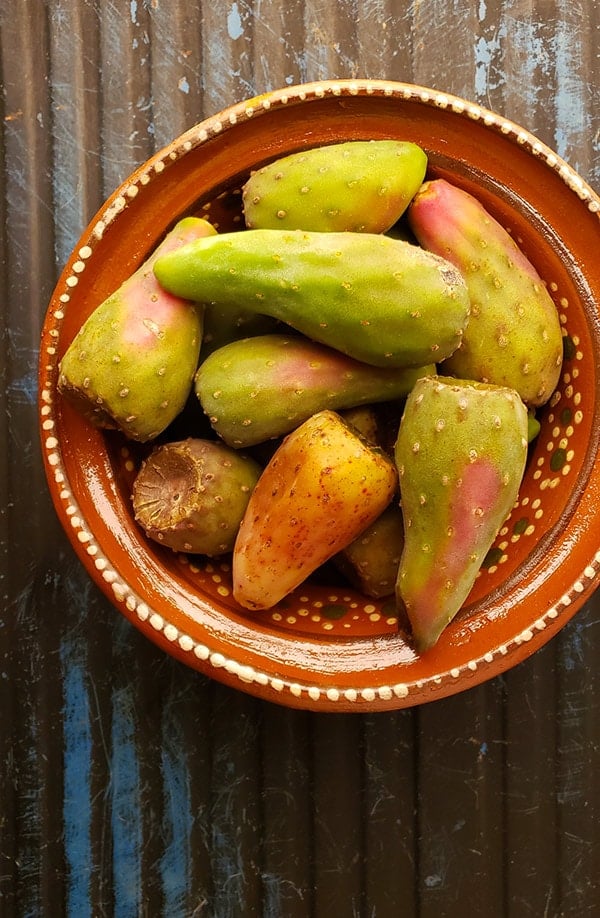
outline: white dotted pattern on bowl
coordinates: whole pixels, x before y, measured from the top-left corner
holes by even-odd
[[[161,173],[171,161],[176,160],[230,126],[290,101],[332,96],[367,94],[412,99],[467,116],[512,137],[545,162],[594,214],[600,212],[600,202],[588,185],[559,156],[529,133],[512,122],[474,104],[444,93],[404,84],[357,80],[323,84],[308,84],[300,89],[280,90],[231,107],[220,117],[210,118],[181,136],[179,146],[167,153],[159,153],[140,174],[114,198],[92,229],[90,240],[78,250],[58,301],[66,306],[70,299],[70,290],[77,286],[96,241],[101,239],[106,229],[154,175]],[[326,687],[276,678],[215,651],[174,626],[146,604],[121,578],[101,552],[81,513],[64,474],[58,440],[54,434],[52,379],[56,372],[56,349],[51,343],[47,348],[47,383],[40,393],[41,428],[46,434],[43,444],[47,463],[60,490],[60,497],[77,538],[100,574],[111,589],[115,600],[170,642],[216,670],[223,669],[244,683],[270,687],[276,693],[288,692],[297,699],[305,697],[314,703],[324,698],[330,702],[354,703],[405,699],[413,691],[423,689],[424,681],[394,683],[363,688]],[[512,641],[430,680],[432,688],[475,672],[509,652],[511,645],[518,646],[530,641],[570,606],[574,598],[590,588],[600,572],[600,552],[598,550],[569,590],[529,628],[514,637]],[[50,339],[56,341],[64,314],[61,306],[53,312],[54,325],[49,331]],[[545,478],[540,486],[552,488],[554,479]],[[542,473],[539,468],[534,475],[541,479]]]

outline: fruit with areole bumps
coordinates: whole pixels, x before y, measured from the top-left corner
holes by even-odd
[[[310,574],[350,543],[381,514],[391,501],[397,485],[397,474],[393,460],[365,442],[332,411],[326,410],[314,415],[286,437],[264,470],[251,496],[240,526],[233,553],[233,595],[243,607],[256,610],[270,608],[303,582]]]
[[[337,567],[353,585],[366,595],[375,598],[383,598],[394,594],[399,564],[404,538],[404,530],[401,508],[393,501],[376,520],[351,543],[337,555],[334,560]]]
[[[213,428],[226,443],[237,448],[246,447],[286,434],[316,412],[326,408],[339,409],[394,399],[407,395],[419,375],[436,373],[434,364],[421,368],[385,368],[368,365],[300,335],[269,334],[234,341],[213,352],[201,363],[195,378],[195,391]]]
[[[445,374],[509,387],[517,390],[526,404],[533,406],[544,404],[551,396],[559,380],[563,354],[563,343],[558,311],[538,272],[504,227],[494,219],[474,196],[443,179],[423,183],[408,210],[408,222],[421,246],[451,261],[464,275],[471,300],[471,317],[459,348],[445,361],[441,371]]]
[[[214,558],[232,550],[240,523],[250,496],[261,472],[260,466],[251,458],[215,441],[197,438],[189,438],[183,441],[169,442],[155,447],[144,461],[134,480],[132,498],[136,521],[153,540],[175,551],[204,554]]]
[[[379,233],[387,231],[401,216],[424,179],[427,166],[427,156],[421,147],[411,141],[385,140],[351,141],[316,147],[282,157],[252,173],[243,188],[243,205],[247,228],[296,229],[315,231],[345,231]]]
[[[518,394],[512,389],[450,378],[429,377],[418,380],[406,401],[395,449],[395,458],[398,471],[405,540],[396,587],[398,601],[406,607],[417,648],[421,651],[431,648],[468,597],[482,562],[515,502],[525,469],[528,427],[527,410]]]
[[[200,351],[204,307],[167,292],[156,281],[153,271],[155,260],[189,241],[217,233],[211,224],[201,218],[189,217],[180,221],[142,266],[96,308],[82,326],[62,358],[59,369],[58,388],[96,427],[119,429],[130,439],[143,442],[156,438],[182,411],[191,389]]]
[[[248,309],[280,319],[312,339],[328,345],[366,363],[382,366],[422,366],[449,356],[459,345],[470,313],[470,301],[462,275],[450,262],[409,243],[376,234],[287,231],[267,229],[228,233],[197,240],[157,259],[153,268],[160,284],[176,296],[215,303],[233,310]]]

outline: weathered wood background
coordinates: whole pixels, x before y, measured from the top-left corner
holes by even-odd
[[[600,915],[600,600],[592,600],[550,645],[516,670],[462,695],[415,710],[379,715],[319,715],[277,708],[220,686],[170,660],[127,625],[91,584],[58,527],[46,490],[37,443],[36,382],[38,336],[47,301],[66,257],[102,200],[148,155],[203,117],[267,89],[322,78],[363,76],[416,82],[476,100],[526,126],[568,160],[596,189],[600,189],[600,7],[592,0],[217,0],[0,0],[0,43],[2,138],[0,149],[1,338],[0,435],[0,915],[11,916],[147,916],[233,918],[435,918],[467,915],[471,918],[577,918]]]

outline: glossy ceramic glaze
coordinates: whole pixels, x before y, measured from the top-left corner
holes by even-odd
[[[141,167],[113,194],[85,231],[57,283],[42,332],[40,366],[40,429],[48,480],[56,510],[81,561],[115,606],[152,640],[185,663],[235,687],[289,706],[334,711],[383,710],[413,705],[461,691],[517,664],[557,632],[597,587],[600,567],[599,461],[600,283],[600,199],[558,156],[521,127],[462,99],[400,82],[359,81],[313,83],[274,92],[238,104],[194,127]],[[540,416],[542,430],[532,450],[518,502],[500,533],[466,605],[432,650],[420,656],[412,649],[409,632],[390,600],[372,601],[352,590],[331,571],[304,585],[271,611],[253,615],[238,607],[231,596],[230,564],[173,554],[148,541],[133,521],[129,489],[143,451],[114,435],[94,429],[56,394],[58,361],[86,316],[144,260],[167,230],[184,214],[207,215],[219,230],[241,228],[240,187],[252,169],[286,153],[332,141],[389,137],[416,141],[428,152],[431,176],[443,176],[470,191],[510,230],[545,280],[559,310],[565,338],[565,360],[559,388]]]

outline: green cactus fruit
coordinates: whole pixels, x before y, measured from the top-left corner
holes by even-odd
[[[528,442],[531,443],[536,439],[539,434],[541,428],[541,424],[535,413],[534,409],[530,408],[528,412]]]
[[[378,599],[394,594],[404,537],[402,513],[400,507],[392,502],[370,526],[334,558],[335,565],[355,587],[369,597]]]
[[[202,359],[223,346],[241,338],[273,333],[279,330],[279,323],[270,317],[243,309],[236,311],[227,308],[223,308],[211,303],[206,303],[204,312],[203,335],[201,350]]]
[[[197,240],[156,260],[154,271],[160,283],[173,294],[190,299],[203,298],[234,310],[251,308],[289,324],[312,339],[328,345],[369,364],[384,366],[422,366],[447,357],[459,346],[469,314],[470,306],[466,285],[459,271],[444,259],[401,241],[377,234],[292,232],[265,229],[235,232]]]
[[[408,210],[408,221],[420,244],[455,264],[465,278],[471,299],[471,317],[460,346],[440,368],[443,373],[509,387],[518,391],[526,405],[542,405],[549,399],[559,380],[563,353],[562,333],[557,308],[537,271],[503,226],[493,218],[474,196],[442,179],[424,183]]]
[[[157,437],[181,411],[191,390],[202,338],[203,307],[167,293],[157,282],[152,267],[157,258],[195,239],[216,233],[210,222],[190,216],[181,220],[140,268],[94,310],[79,330],[60,362],[58,382],[59,391],[98,427],[119,429],[130,439],[143,442]]]
[[[300,335],[269,334],[234,341],[213,352],[200,364],[195,379],[195,390],[204,411],[218,435],[230,446],[244,448],[287,433],[316,412],[326,408],[337,409],[398,398],[407,394],[419,376],[435,373],[435,364],[422,368],[385,368],[368,365]]]
[[[264,470],[251,496],[238,533],[233,554],[233,589],[236,600],[244,607],[255,610],[270,608],[301,584],[310,574],[344,548],[378,517],[389,504],[397,487],[397,474],[393,460],[368,445],[332,411],[325,410],[312,416],[285,438]]]
[[[242,190],[244,217],[248,228],[318,231],[345,231],[379,233],[387,231],[400,217],[425,178],[428,158],[422,148],[412,142],[385,139],[335,143],[287,155],[259,169],[250,176]]]
[[[398,602],[405,606],[412,628],[416,645],[420,652],[430,648],[467,599],[483,560],[516,501],[526,462],[528,424],[526,407],[515,390],[449,377],[431,377],[418,380],[407,399],[399,430],[395,451],[406,536],[396,586]]]
[[[154,447],[142,464],[133,484],[132,501],[136,521],[151,539],[175,551],[201,554],[216,557],[232,551],[239,526],[252,492],[261,472],[261,467],[252,459],[215,441],[190,438]]]

